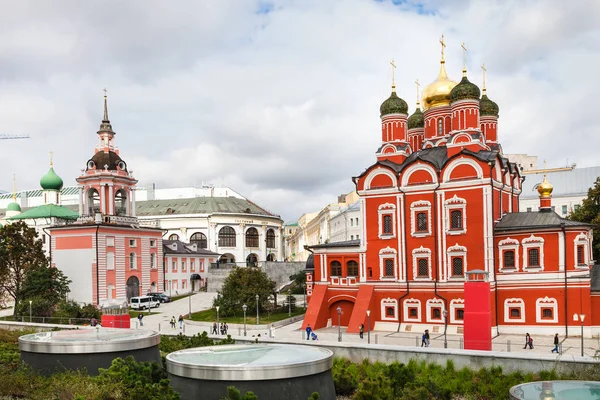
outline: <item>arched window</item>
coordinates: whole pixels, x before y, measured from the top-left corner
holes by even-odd
[[[115,193],[115,215],[126,215],[127,213],[127,194],[125,190],[121,189]]]
[[[268,229],[266,233],[266,244],[267,248],[275,248],[275,233],[273,229]]]
[[[150,267],[153,269],[157,268],[156,267],[156,253],[151,253],[150,256]]]
[[[224,226],[226,227],[221,228],[218,235],[219,239],[218,243],[220,248],[221,247],[235,247],[236,245],[236,235],[235,231],[232,227],[228,226]]]
[[[169,236],[169,240],[179,240],[179,236],[176,234],[172,234]]]
[[[130,252],[129,259],[130,269],[137,269],[136,260],[136,254],[132,252],[131,254]]]
[[[341,276],[342,274],[342,266],[340,262],[338,261],[332,261],[330,265],[331,267],[331,276]]]
[[[463,228],[463,224],[462,211],[460,210],[454,210],[450,212],[450,229],[457,230],[459,230]]]
[[[438,132],[438,136],[442,136],[443,134],[443,123],[442,118],[438,118],[438,126],[437,130]]]
[[[198,247],[199,248],[206,249],[207,247],[207,237],[202,233],[198,232],[193,234],[190,239],[190,243],[196,243]]]
[[[97,213],[101,213],[100,206],[100,198],[99,194],[97,190],[93,188],[92,188],[88,190],[87,195],[88,215],[93,216]]]
[[[259,234],[257,229],[255,228],[249,228],[246,232],[246,247],[251,248],[255,248],[259,247]]]
[[[352,260],[347,262],[347,276],[351,276],[354,277],[358,276],[358,263],[355,261]]]

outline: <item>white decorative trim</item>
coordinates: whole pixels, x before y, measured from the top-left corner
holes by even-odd
[[[558,323],[558,301],[554,298],[550,298],[547,296],[543,298],[538,298],[536,301],[536,323]],[[542,318],[542,309],[550,307],[553,311],[553,319]]]
[[[412,250],[413,277],[414,280],[430,280],[432,276],[432,268],[431,255],[432,253],[430,249],[421,246],[418,248]],[[428,277],[422,277],[418,275],[418,259],[427,259],[428,265]]]
[[[369,173],[369,174],[365,180],[364,189],[366,190],[370,190],[371,188],[371,184],[373,180],[377,175],[382,174],[386,175],[391,178],[392,182],[392,187],[396,187],[397,185],[397,179],[395,175],[389,170],[385,168],[378,167]]]
[[[386,321],[397,321],[398,319],[398,299],[386,298],[381,300],[381,320]],[[386,307],[393,307],[394,311],[394,316],[392,317],[388,317],[386,311]]]
[[[522,323],[526,322],[525,313],[525,304],[522,298],[509,298],[504,300],[504,323]],[[512,318],[510,314],[510,308],[520,308],[520,318]]]
[[[380,280],[386,281],[387,280],[398,280],[397,251],[389,246],[380,250],[379,255],[379,259],[380,275],[379,273]],[[392,259],[394,266],[394,276],[384,276],[385,268],[385,260]]]
[[[470,158],[460,158],[453,161],[447,166],[445,168],[443,176],[443,182],[448,182],[451,180],[450,177],[452,173],[455,168],[461,165],[468,165],[474,168],[477,174],[477,179],[483,178],[483,171],[481,167],[477,162]],[[456,135],[453,139],[457,137],[462,135]],[[467,135],[469,138],[471,136]]]
[[[467,248],[456,244],[454,246],[448,247],[446,251],[447,257],[447,261],[446,268],[447,266],[446,275],[449,280],[464,280],[467,269]],[[452,258],[457,257],[463,257],[463,276],[456,276],[452,274]]]
[[[403,305],[403,313],[405,322],[421,322],[421,301],[417,299],[412,298],[404,300]],[[417,308],[417,317],[415,318],[410,316],[409,312],[409,308]]]
[[[522,240],[523,252],[523,271],[533,270],[534,271],[544,271],[544,239],[541,237],[537,237],[532,234],[531,236]],[[529,266],[528,253],[529,249],[533,249],[534,248],[539,248],[539,266]]]
[[[518,272],[519,270],[519,241],[515,239],[509,237],[498,242],[499,258],[499,271],[507,273]],[[514,268],[504,268],[504,252],[508,250],[512,250],[516,253],[514,258],[515,262]]]
[[[465,234],[467,230],[467,222],[466,209],[467,201],[464,199],[459,197],[455,194],[452,198],[448,199],[444,202],[446,234],[451,235],[456,235]],[[462,229],[451,229],[451,220],[450,215],[453,210],[460,210],[462,214]]]
[[[445,306],[443,300],[436,298],[432,299],[428,299],[426,302],[426,322],[440,323],[439,322],[443,323],[444,321],[443,312],[444,314]],[[432,317],[432,310],[435,308],[440,308],[440,318],[438,319]]]
[[[464,311],[464,299],[454,299],[450,301],[450,310],[449,314],[450,318],[450,323],[455,324],[463,324],[463,320],[457,320],[456,317],[456,310],[459,309],[463,309]]]
[[[580,233],[574,240],[574,264],[575,268],[582,269],[588,269],[590,263],[589,240],[588,236],[584,233]],[[577,252],[578,246],[583,246],[584,263],[579,265],[578,261],[578,256]]]
[[[419,164],[414,164],[408,167],[402,174],[402,187],[409,186],[409,179],[412,174],[417,171],[423,170],[429,173],[431,178],[431,183],[437,183],[437,175],[435,169],[431,166],[427,164],[423,164],[417,163]]]
[[[432,231],[432,222],[431,203],[428,201],[421,200],[413,202],[410,206],[411,218],[411,237],[421,237],[430,236]],[[427,218],[427,231],[417,231],[417,220],[416,215],[421,212],[426,212]]]
[[[396,205],[389,203],[383,203],[378,208],[378,216],[379,228],[378,237],[381,239],[391,239],[395,238],[397,234],[396,221]],[[383,217],[389,215],[392,217],[392,234],[383,233],[384,225],[383,221]]]

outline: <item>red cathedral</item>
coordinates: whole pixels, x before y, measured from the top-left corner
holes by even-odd
[[[309,248],[313,253],[307,266],[307,290],[309,305],[303,325],[316,329],[331,325],[346,326],[349,333],[358,332],[361,323],[370,329],[406,332],[442,332],[446,323],[449,333],[462,333],[465,313],[465,282],[470,271],[478,271],[489,280],[489,299],[492,333],[579,334],[582,322],[574,321],[574,314],[585,314],[584,327],[586,336],[600,332],[600,294],[590,290],[590,271],[593,265],[591,225],[563,219],[551,209],[552,185],[545,179],[539,184],[540,208],[539,212],[519,212],[519,197],[523,180],[519,168],[504,157],[498,136],[499,106],[486,95],[485,76],[482,91],[467,78],[466,66],[458,84],[447,76],[443,51],[437,80],[425,88],[414,112],[409,116],[407,103],[397,94],[393,83],[391,96],[381,104],[381,144],[376,153],[377,161],[353,180],[360,198],[362,221],[360,240],[315,245]]]

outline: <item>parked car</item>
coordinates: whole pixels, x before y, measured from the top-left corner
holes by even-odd
[[[157,301],[161,303],[168,303],[172,301],[171,297],[163,293],[149,293],[146,295],[151,297],[156,301]]]
[[[154,308],[158,308],[161,303],[150,296],[139,296],[137,297],[132,297],[130,301],[130,309],[140,310]]]

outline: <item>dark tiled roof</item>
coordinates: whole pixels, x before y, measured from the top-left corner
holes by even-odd
[[[195,251],[188,246],[192,246],[191,245],[178,240],[167,240],[163,239],[163,251],[165,255],[170,254],[183,254],[198,255],[215,256],[219,256],[219,254],[206,249],[199,248]],[[177,245],[176,250],[175,250],[170,246]]]
[[[553,211],[540,211],[536,212],[525,212],[509,213],[503,216],[501,220],[496,224],[495,229],[496,232],[501,232],[519,230],[525,230],[531,228],[560,228],[562,223],[567,227],[577,227],[575,226],[585,227],[592,226],[586,223],[568,220],[560,217],[558,214]]]
[[[259,215],[278,217],[280,216],[271,213],[250,201],[234,197],[196,197],[196,198],[162,200],[150,200],[136,203],[136,215],[140,217],[145,216],[156,216],[186,214],[206,214],[219,213]]]
[[[312,246],[308,246],[308,248],[314,249],[329,248],[350,247],[356,247],[360,246],[360,240],[348,240],[350,241],[345,241],[330,243],[320,244]]]

